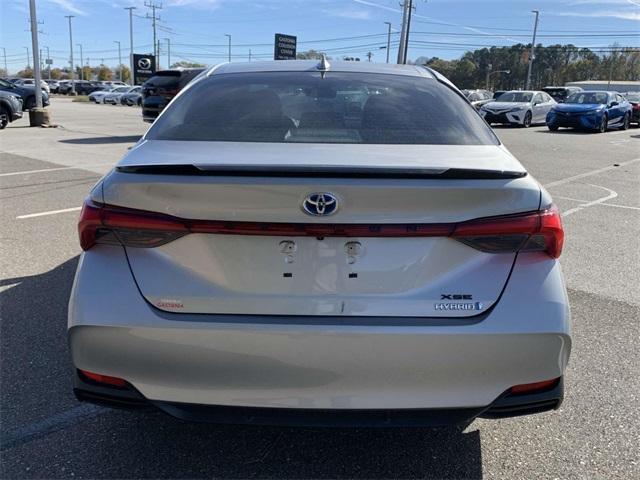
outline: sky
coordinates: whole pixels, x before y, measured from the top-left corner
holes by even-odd
[[[387,21],[392,23],[391,62],[397,55],[397,41],[402,15],[398,0],[164,0],[161,7],[157,35],[161,42],[160,67],[167,67],[167,44],[171,44],[171,63],[181,60],[215,64],[227,59],[227,34],[231,35],[232,61],[247,61],[251,50],[252,59],[272,59],[274,33],[297,35],[299,51],[313,49],[326,51],[333,58],[356,57],[366,60],[368,51],[372,53],[371,62],[386,62]],[[415,9],[411,25],[410,59],[435,56],[446,59],[459,58],[465,51],[488,46],[530,42],[534,20],[533,9],[540,11],[537,43],[548,44],[566,43],[593,48],[613,45],[640,47],[640,0],[413,0]],[[83,45],[83,63],[118,65],[118,48],[117,41],[121,42],[121,55],[126,65],[129,52],[129,17],[125,7],[134,6],[134,49],[136,53],[152,52],[153,35],[149,9],[143,0],[36,0],[40,47],[48,47],[55,66],[67,65],[69,57],[69,35],[67,15],[73,15],[72,24],[75,62],[79,62],[79,44]],[[0,0],[0,47],[4,47],[10,73],[23,68],[27,62],[27,48],[31,51],[28,0]]]

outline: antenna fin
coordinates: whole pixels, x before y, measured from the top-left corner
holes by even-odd
[[[317,64],[316,69],[322,72],[327,72],[330,68],[331,66],[327,59],[325,54],[323,53],[322,52],[322,57],[319,63]]]

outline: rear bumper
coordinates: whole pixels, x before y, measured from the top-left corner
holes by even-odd
[[[138,292],[121,247],[98,246],[83,255],[74,284],[69,308],[69,339],[74,367],[126,379],[146,400],[176,415],[182,404],[246,408],[358,411],[436,410],[459,409],[472,418],[489,410],[510,386],[561,377],[568,361],[571,345],[568,305],[558,262],[542,259],[536,254],[520,255],[500,303],[485,317],[472,323],[453,319],[344,317],[286,317],[231,315],[188,315],[163,313],[146,303]]]
[[[559,378],[553,387],[536,393],[520,395],[514,395],[507,391],[486,407],[466,408],[414,409],[328,409],[244,407],[192,404],[148,400],[132,386],[121,389],[107,388],[94,384],[78,371],[74,378],[74,394],[78,400],[112,408],[125,409],[158,409],[174,417],[187,421],[223,424],[239,424],[295,426],[372,427],[439,426],[468,424],[478,417],[496,419],[539,413],[557,409],[562,404],[564,393],[563,379]]]

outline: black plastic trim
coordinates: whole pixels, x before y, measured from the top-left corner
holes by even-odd
[[[145,165],[117,166],[116,171],[122,173],[160,175],[203,176],[260,177],[311,178],[370,178],[393,179],[451,179],[455,180],[498,179],[509,179],[526,177],[528,172],[455,168],[446,169],[441,171],[425,168],[391,168],[357,167],[313,166],[294,166],[280,165],[258,166],[208,165],[201,168],[191,164],[175,164],[173,165]]]

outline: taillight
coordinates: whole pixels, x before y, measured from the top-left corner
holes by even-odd
[[[116,244],[133,247],[158,247],[190,233],[274,236],[357,237],[451,237],[476,249],[490,253],[513,253],[519,251],[543,251],[553,258],[560,257],[564,237],[559,211],[554,206],[546,210],[519,214],[484,218],[457,223],[419,224],[319,224],[244,222],[184,219],[164,214],[114,206],[97,204],[88,199],[83,206],[78,227],[81,247],[86,251],[97,243]]]
[[[505,253],[521,251],[543,251],[553,258],[558,258],[561,254],[564,238],[560,214],[557,207],[553,206],[547,210],[497,217],[491,217],[464,222],[456,225],[452,236],[462,242],[479,250],[491,253]]]
[[[84,370],[78,369],[79,373],[83,376],[89,379],[94,382],[114,387],[122,388],[126,387],[127,383],[124,379],[119,378],[96,373]]]
[[[89,199],[83,205],[78,226],[81,246],[83,250],[88,250],[97,243],[110,244],[120,244],[133,247],[156,247],[174,240],[189,233],[187,226],[178,219],[167,215],[144,211],[96,204]]]
[[[510,388],[509,392],[514,395],[535,393],[548,390],[557,386],[560,381],[560,377],[555,379],[549,380],[526,384],[515,385]]]

